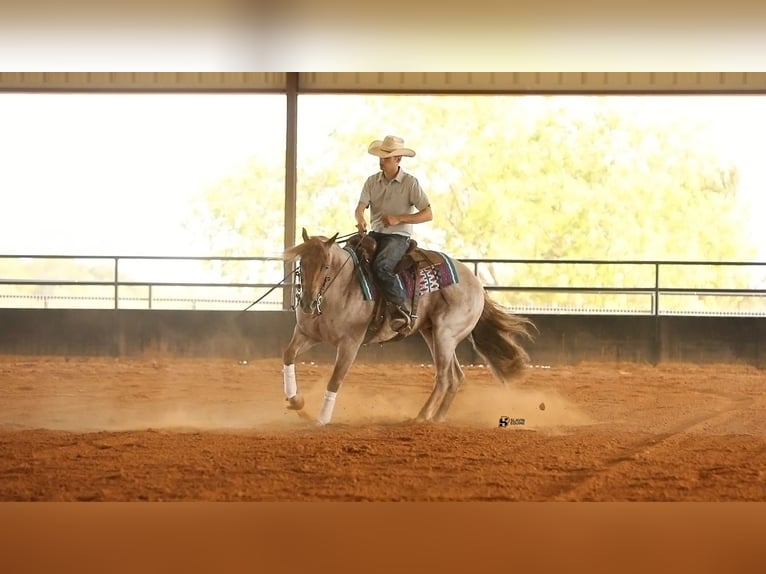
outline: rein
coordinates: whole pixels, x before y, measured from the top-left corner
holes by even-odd
[[[328,274],[324,276],[323,284],[319,291],[316,302],[316,312],[318,316],[322,314],[321,308],[321,304],[324,294],[335,281],[338,277],[345,266],[352,258],[352,257],[349,253],[348,256],[340,267],[335,275],[331,279],[329,273],[329,266],[327,266]]]
[[[287,279],[293,275],[299,275],[299,271],[296,269],[287,274],[280,282],[276,284],[272,287],[260,297],[245,308],[240,312],[245,312],[258,303],[278,287],[283,284]]]
[[[281,281],[273,286],[260,297],[245,308],[240,312],[245,312],[261,301],[273,291],[281,285],[283,285],[288,278],[294,275],[300,280],[300,269],[295,269],[285,275]],[[325,277],[322,288],[320,288],[317,303],[317,312],[321,315],[320,305],[323,295],[336,279],[345,265],[348,261],[348,258],[343,264],[334,277],[331,280],[328,273]],[[348,241],[350,238],[359,233],[358,230],[336,238],[336,242]],[[300,281],[297,286],[295,295],[296,299],[296,303],[300,299],[301,293]],[[291,309],[296,309],[294,304]]]
[[[347,241],[352,237],[359,234],[359,231],[355,231],[336,238],[336,242],[342,242]]]

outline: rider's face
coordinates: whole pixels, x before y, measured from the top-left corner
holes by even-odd
[[[390,178],[394,176],[398,170],[399,163],[402,157],[389,157],[387,158],[380,158],[379,163],[380,168],[383,172],[386,177]]]

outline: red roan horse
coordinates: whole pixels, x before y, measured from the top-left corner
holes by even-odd
[[[291,340],[283,354],[283,379],[288,408],[301,411],[305,403],[297,387],[294,361],[299,354],[322,342],[331,343],[336,349],[336,359],[317,421],[322,426],[331,421],[337,393],[363,342],[372,343],[391,340],[396,334],[386,325],[369,340],[365,339],[374,316],[375,302],[364,297],[353,256],[336,243],[337,234],[331,238],[320,236],[310,237],[303,228],[303,243],[286,250],[284,256],[286,260],[300,259],[299,269],[301,289],[296,308],[296,324]],[[529,327],[534,327],[528,319],[513,315],[491,300],[478,279],[464,263],[451,261],[457,274],[456,282],[437,291],[423,293],[418,302],[417,313],[410,334],[419,331],[431,352],[435,368],[435,380],[432,392],[417,416],[416,421],[444,421],[464,375],[455,352],[459,343],[469,336],[475,349],[486,362],[498,379],[504,383],[520,373],[528,364],[528,355],[517,341],[518,337],[531,339]]]

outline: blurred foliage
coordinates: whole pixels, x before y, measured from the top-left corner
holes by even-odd
[[[716,134],[705,118],[682,112],[683,97],[669,107],[650,97],[632,99],[619,96],[522,96],[352,95],[300,95],[298,104],[297,241],[303,226],[313,235],[354,232],[353,213],[365,178],[378,170],[378,159],[366,153],[368,142],[390,133],[402,136],[418,156],[404,159],[401,166],[419,179],[431,201],[435,220],[415,227],[420,246],[443,251],[459,258],[503,259],[641,261],[754,261],[758,251],[742,224],[749,219],[744,202],[738,201],[739,175],[733,163],[722,156]],[[208,252],[221,256],[279,256],[284,246],[285,154],[280,144],[254,155],[242,168],[217,181],[192,200],[192,213],[184,226],[208,244]],[[580,287],[654,287],[653,266],[617,264],[568,265],[564,264],[525,265],[499,262],[483,264],[476,270],[486,285]],[[763,288],[766,282],[764,267],[663,266],[659,284],[666,287]],[[510,305],[547,305],[565,308],[617,307],[624,310],[648,307],[642,295],[553,294],[526,292],[497,293],[497,298]],[[107,267],[89,271],[87,264],[69,272],[64,261],[4,262],[2,271],[5,278],[49,278],[49,274],[108,280],[113,272]],[[280,262],[254,268],[238,261],[208,269],[225,282],[276,282],[284,275]],[[673,309],[705,309],[711,306],[709,295],[667,298]],[[761,298],[734,296],[726,304],[741,311],[763,306]],[[16,292],[43,294],[49,287],[17,287]],[[254,133],[252,138],[269,138],[269,133]]]
[[[744,208],[737,201],[738,171],[718,156],[704,119],[656,112],[648,104],[628,112],[618,97],[342,95],[334,96],[300,96],[299,121],[297,232],[304,226],[312,234],[351,233],[354,229],[353,213],[365,178],[378,170],[377,159],[365,152],[369,142],[389,133],[401,135],[418,156],[403,159],[402,167],[417,176],[432,202],[434,221],[415,227],[419,244],[464,258],[734,261],[753,259],[757,251],[743,231]],[[281,167],[254,159],[246,172],[223,180],[200,197],[194,224],[210,239],[212,252],[230,255],[275,255],[283,246],[284,179]],[[653,286],[653,274],[625,272],[624,268],[606,265],[569,267],[565,273],[556,265],[525,268],[522,275],[501,264],[482,266],[482,279],[489,284],[624,286]],[[679,267],[665,270],[663,284],[748,287],[751,276],[732,276],[731,269]]]

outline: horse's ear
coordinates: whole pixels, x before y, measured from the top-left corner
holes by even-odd
[[[339,234],[337,231],[332,237],[325,242],[325,244],[329,246],[330,245],[334,243]]]
[[[304,241],[309,241],[309,236],[304,226],[302,229],[302,237]]]

